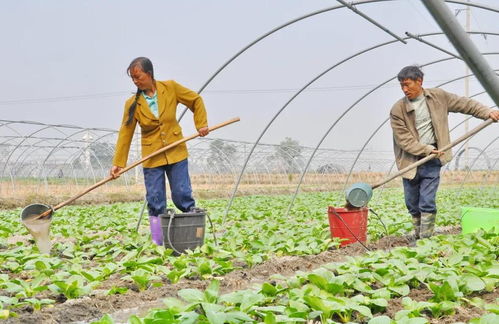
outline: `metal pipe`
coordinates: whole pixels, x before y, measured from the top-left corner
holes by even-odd
[[[345,2],[347,1],[341,0],[336,0],[346,7],[366,20],[373,24],[377,27],[384,31],[399,41],[407,45],[407,41],[397,35],[367,15],[360,11],[352,4]]]
[[[445,33],[447,37],[473,72],[484,88],[495,103],[499,107],[499,80],[488,63],[483,57],[459,23],[447,6],[443,0],[421,0],[437,23]]]
[[[445,53],[451,56],[453,56],[459,59],[461,59],[461,57],[457,56],[457,55],[438,46],[423,39],[418,35],[415,35],[409,32],[404,33],[409,37],[414,39],[418,41]]]

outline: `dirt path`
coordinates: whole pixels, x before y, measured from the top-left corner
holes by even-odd
[[[10,319],[4,322],[9,324],[14,323],[87,323],[100,318],[106,313],[111,314],[116,323],[126,323],[130,315],[144,316],[150,308],[162,307],[162,299],[166,297],[177,297],[177,291],[186,288],[205,289],[209,281],[205,280],[183,280],[176,284],[169,284],[165,282],[162,287],[152,288],[141,292],[130,290],[124,295],[103,295],[103,290],[98,290],[92,295],[58,304],[51,308],[45,308],[37,312],[33,312],[28,308],[16,310],[20,317]],[[271,280],[270,277],[275,274],[280,274],[286,276],[291,276],[297,271],[310,271],[327,263],[344,261],[347,256],[356,256],[366,253],[364,247],[357,243],[338,249],[326,251],[318,255],[304,256],[289,256],[271,259],[250,269],[237,270],[217,279],[221,280],[221,292],[226,293],[231,291],[250,288],[255,285]],[[370,250],[388,250],[395,247],[408,245],[407,240],[401,237],[385,237],[376,242],[368,244]],[[461,231],[458,227],[439,228],[438,233],[443,234],[456,234]],[[398,312],[397,300],[393,300],[392,305],[387,310],[387,314]],[[127,284],[121,281],[120,285]],[[473,312],[473,317],[478,312]]]

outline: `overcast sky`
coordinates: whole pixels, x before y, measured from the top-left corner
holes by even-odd
[[[0,120],[28,120],[48,123],[119,129],[125,99],[136,89],[125,72],[129,62],[137,56],[147,56],[154,62],[156,80],[174,79],[193,90],[199,90],[215,71],[240,50],[265,33],[291,20],[318,10],[338,6],[337,1],[305,0],[227,0],[151,1],[121,0],[93,1],[18,0],[0,2],[0,27],[2,74],[0,81]],[[208,110],[210,124],[215,124],[236,116],[241,116],[241,122],[218,131],[210,136],[249,141],[255,141],[272,117],[287,103],[296,92],[324,71],[353,55],[376,45],[394,40],[391,36],[348,9],[342,8],[308,18],[280,30],[253,46],[234,61],[211,82],[202,93]],[[387,117],[392,104],[403,95],[396,81],[392,81],[360,100],[375,87],[393,78],[403,66],[415,63],[425,65],[425,86],[430,88],[465,75],[465,64],[455,59],[432,63],[450,56],[410,38],[406,44],[395,42],[360,55],[339,65],[313,83],[283,111],[261,141],[267,143],[278,143],[286,137],[296,139],[303,145],[315,146],[329,128],[347,108],[354,107],[337,125],[325,140],[323,147],[350,149],[358,149]],[[357,5],[358,9],[401,37],[407,32],[419,34],[441,31],[419,0],[399,0]],[[471,31],[498,32],[499,14],[474,7],[471,11]],[[497,35],[476,35],[471,37],[482,53],[497,53],[485,56],[494,69],[499,69],[499,44]],[[391,130],[386,124],[368,147],[373,150],[391,149]],[[475,138],[483,146],[498,135],[496,124]],[[436,35],[424,39],[452,52],[456,52],[444,36]],[[442,86],[447,90],[463,94],[465,84],[460,80]],[[192,133],[192,118],[189,112],[181,123],[186,135]],[[473,78],[470,82],[470,96],[484,91]],[[481,0],[475,2],[499,8],[498,0]],[[494,105],[485,93],[475,98],[488,105]],[[465,23],[465,12],[455,11],[460,22]],[[449,4],[452,10],[463,9],[463,5]],[[450,118],[453,125],[462,120],[461,116]],[[455,135],[463,133],[462,127]]]

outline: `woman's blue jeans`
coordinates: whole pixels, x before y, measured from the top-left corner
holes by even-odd
[[[144,178],[146,190],[146,197],[148,204],[149,216],[157,216],[164,213],[166,206],[165,174],[167,176],[171,191],[172,200],[176,207],[184,213],[195,207],[195,201],[192,196],[192,191],[188,168],[188,160],[186,159],[176,163],[152,168],[143,168]]]
[[[408,210],[412,216],[417,217],[421,215],[421,213],[430,213],[432,214],[437,212],[436,203],[436,194],[438,189],[440,178],[440,171],[442,164],[438,158],[431,159],[417,168],[416,176],[411,180],[403,178],[405,202]]]

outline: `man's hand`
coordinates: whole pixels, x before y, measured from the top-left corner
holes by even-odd
[[[111,170],[110,171],[110,176],[114,179],[118,178],[120,175],[119,173],[123,168],[116,166],[112,166]]]
[[[436,149],[435,149],[431,151],[431,154],[436,154],[438,158],[439,157],[441,156],[445,153],[444,151],[440,151]]]
[[[209,128],[207,127],[203,127],[199,129],[198,132],[201,137],[203,137],[209,134]]]
[[[490,118],[496,122],[499,121],[499,110],[494,110],[489,114],[489,118]]]

